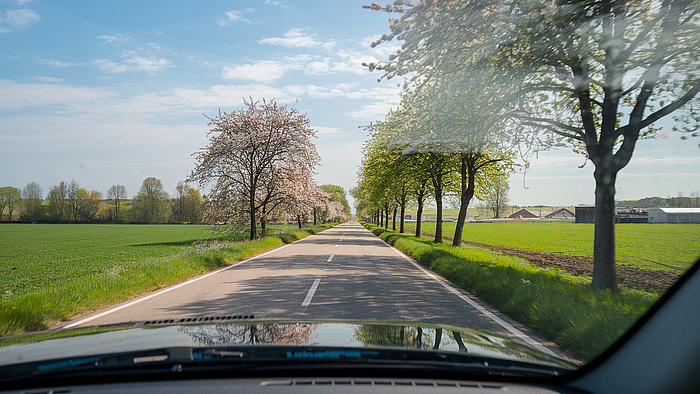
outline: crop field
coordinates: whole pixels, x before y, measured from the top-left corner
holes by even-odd
[[[211,232],[212,227],[205,225],[119,225],[99,224],[95,225],[71,224],[0,224],[0,299],[29,293],[50,285],[58,285],[62,282],[113,270],[120,270],[141,261],[155,259],[174,254],[198,241],[217,237]]]
[[[700,257],[700,224],[616,224],[616,258],[618,262],[642,268],[673,271],[686,270]],[[587,257],[593,258],[593,224],[580,224],[568,222],[544,222],[540,223],[520,222],[503,222],[499,223],[466,223],[462,240],[501,247],[545,253]],[[456,223],[446,222],[443,226],[443,236],[452,238]],[[423,222],[422,229],[423,234],[434,234],[435,222]],[[406,232],[415,231],[415,222],[406,222]]]
[[[293,226],[270,226],[268,231],[274,235],[248,242],[240,242],[246,235],[212,233],[210,225],[127,225],[1,224],[0,229],[0,331],[1,336],[45,329],[58,322],[132,297],[247,258],[305,237],[333,226],[329,224],[305,227],[302,231]]]

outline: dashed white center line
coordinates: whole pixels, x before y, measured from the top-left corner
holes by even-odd
[[[338,247],[340,245],[336,244],[335,247]]]
[[[334,256],[334,254],[331,254],[328,259],[327,262],[331,262]]]
[[[308,306],[310,303],[316,291],[321,280],[322,279],[319,278],[315,279],[304,300],[301,305],[302,306]]]

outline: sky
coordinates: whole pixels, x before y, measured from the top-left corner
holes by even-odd
[[[74,179],[84,188],[105,193],[111,185],[124,184],[130,197],[136,194],[144,178],[158,177],[170,194],[194,167],[194,153],[207,144],[207,121],[205,116],[239,109],[245,98],[275,100],[306,114],[317,133],[316,146],[322,160],[316,176],[318,184],[336,184],[348,189],[354,186],[366,134],[361,126],[383,119],[388,110],[399,103],[400,80],[377,80],[382,74],[368,71],[361,63],[387,59],[401,44],[394,42],[371,48],[370,43],[389,31],[388,14],[360,8],[366,1],[160,1],[56,1],[0,0],[0,186],[24,187],[29,181],[38,183],[46,195],[51,186]],[[639,142],[631,163],[618,175],[617,199],[627,199],[684,194],[700,191],[700,138],[682,141],[666,121],[663,131],[666,137]],[[511,175],[510,203],[521,205],[573,205],[594,203],[593,166],[568,150],[560,149],[531,156],[529,169]]]

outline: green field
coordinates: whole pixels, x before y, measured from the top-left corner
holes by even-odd
[[[700,224],[616,224],[616,260],[623,264],[629,264],[644,268],[678,271],[688,269],[700,256]],[[529,251],[589,257],[593,257],[593,224],[580,224],[568,222],[544,222],[540,223],[522,222],[501,222],[497,223],[466,223],[462,240]],[[443,235],[447,237],[453,236],[456,223],[446,222],[443,226]],[[434,234],[435,222],[423,222],[422,229],[423,234]],[[406,232],[415,231],[415,222],[406,222]]]
[[[329,228],[331,224],[304,227],[301,231],[294,226],[269,226],[274,235],[252,241],[241,241],[247,234],[213,234],[210,226],[170,225],[100,225],[2,224],[0,228],[0,246],[2,253],[0,259],[0,337],[45,329],[58,322],[132,297],[253,256]]]
[[[0,224],[0,299],[28,293],[41,289],[49,285],[59,285],[64,281],[115,270],[122,270],[138,262],[172,255],[192,245],[194,241],[215,238],[210,225],[137,225],[81,224]]]

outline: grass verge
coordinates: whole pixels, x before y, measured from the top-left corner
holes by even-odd
[[[324,230],[334,225],[327,224],[297,229],[291,229],[283,233],[252,241],[224,242],[203,242],[170,256],[138,260],[133,262],[115,266],[108,270],[64,282],[56,286],[50,286],[32,293],[19,296],[0,302],[0,337],[45,329],[60,321],[64,321],[81,314],[104,307],[140,294],[173,284],[208,271],[234,263]]]
[[[520,259],[473,247],[454,247],[390,231],[364,222],[365,227],[387,242],[427,267],[544,336],[589,362],[611,345],[639,319],[658,298],[658,294],[621,288],[617,293],[593,290],[586,279],[531,266]]]
[[[691,267],[699,257],[700,243],[700,224],[639,224],[625,223],[615,225],[616,260],[621,264],[626,264],[640,268],[683,272]],[[593,258],[593,224],[562,222],[547,222],[535,223],[514,221],[497,223],[469,223],[465,224],[462,240],[528,251],[586,257]],[[443,235],[452,237],[456,226],[455,222],[443,222]],[[422,222],[422,230],[424,234],[435,234],[436,222]],[[415,222],[406,222],[406,232],[415,232]]]

